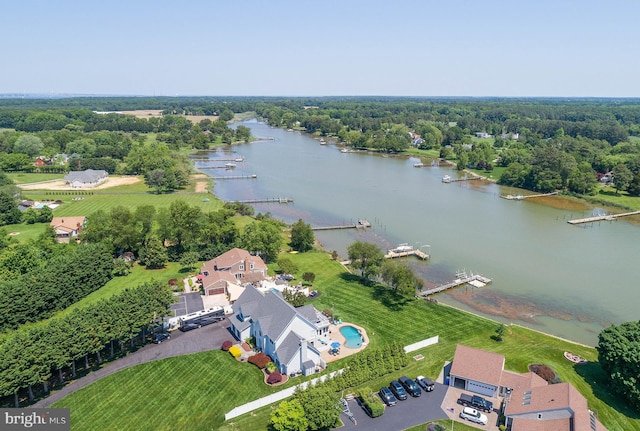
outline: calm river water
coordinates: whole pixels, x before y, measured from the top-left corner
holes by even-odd
[[[430,263],[406,260],[425,280],[425,286],[431,287],[453,280],[458,270],[483,274],[494,281],[486,288],[463,287],[437,296],[439,301],[507,323],[516,323],[586,344],[596,345],[599,331],[610,324],[639,319],[640,293],[637,244],[640,239],[640,227],[622,221],[601,223],[584,228],[568,225],[565,220],[591,215],[591,210],[569,212],[530,201],[509,201],[498,197],[503,191],[498,185],[478,181],[443,184],[442,175],[458,176],[456,172],[444,167],[413,168],[418,159],[381,156],[363,153],[342,153],[335,145],[323,145],[308,135],[272,128],[255,120],[239,123],[251,128],[253,136],[266,139],[202,155],[206,159],[196,159],[196,165],[225,165],[220,159],[244,157],[234,170],[200,169],[213,176],[257,174],[257,179],[217,180],[214,193],[224,200],[238,200],[283,197],[294,198],[294,204],[255,204],[257,212],[269,212],[288,223],[303,220],[313,226],[353,223],[363,217],[374,225],[365,232],[355,229],[315,233],[327,250],[336,250],[344,258],[349,244],[356,240],[375,242],[384,250],[404,242],[433,254]]]

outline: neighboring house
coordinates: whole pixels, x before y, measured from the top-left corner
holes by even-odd
[[[519,134],[517,133],[505,133],[501,134],[501,139],[507,139],[518,140],[519,138]]]
[[[68,242],[70,239],[78,236],[84,226],[87,218],[83,216],[76,216],[74,217],[54,217],[49,224],[55,229],[57,242]]]
[[[234,248],[211,260],[204,263],[201,271],[202,275],[202,284],[205,295],[228,295],[231,303],[238,297],[242,290],[241,285],[247,283],[255,283],[259,282],[267,277],[267,267],[263,260],[258,256],[253,256],[246,251],[238,248]]]
[[[469,347],[458,344],[449,373],[449,385],[458,388],[491,397],[504,396],[503,408],[507,426],[512,431],[607,431],[588,408],[586,399],[569,383],[564,383],[548,385],[546,381],[534,373],[530,372],[521,374],[504,370],[505,357],[499,354]]]
[[[43,167],[51,164],[51,159],[45,156],[38,156],[35,161],[34,165],[37,167]]]
[[[286,301],[279,292],[268,291],[265,296],[252,286],[248,286],[240,296],[233,306],[234,314],[229,318],[230,330],[238,340],[245,340],[250,337],[255,337],[255,344],[257,348],[272,358],[274,362],[282,373],[291,375],[300,374],[308,375],[313,374],[326,367],[326,363],[320,356],[320,351],[316,346],[329,343],[329,320],[311,305],[295,308]]]
[[[108,180],[108,173],[104,170],[96,170],[89,169],[82,171],[72,171],[63,178],[71,186],[75,188],[88,187],[94,187]]]
[[[476,137],[480,138],[485,139],[491,138],[491,135],[485,132],[477,132],[475,133]]]
[[[598,181],[605,184],[609,184],[613,183],[614,179],[613,172],[609,171],[605,173],[596,173]]]

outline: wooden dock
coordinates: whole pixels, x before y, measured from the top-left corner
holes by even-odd
[[[282,197],[277,198],[256,199],[246,200],[241,200],[231,201],[231,203],[253,204],[254,203],[278,203],[283,204],[290,203],[294,202],[292,198]]]
[[[413,250],[404,251],[400,252],[396,252],[392,250],[388,250],[387,254],[383,255],[387,259],[391,259],[395,258],[408,257],[414,256],[422,260],[429,260],[430,257],[429,254],[425,253],[420,250],[415,249]]]
[[[222,180],[241,179],[256,179],[257,175],[256,174],[252,174],[252,175],[229,176],[213,176],[212,179],[217,180]]]
[[[568,223],[574,225],[602,221],[614,221],[618,218],[635,215],[640,215],[640,211],[631,211],[633,212],[620,213],[618,214],[602,215],[578,219],[568,220]]]
[[[311,230],[316,231],[330,230],[347,229],[361,229],[370,228],[371,226],[370,222],[364,219],[360,219],[357,223],[352,224],[340,225],[329,226],[319,227],[312,227]]]
[[[541,194],[527,195],[510,195],[512,194],[504,195],[500,195],[500,197],[509,200],[522,200],[532,198],[542,197],[549,196],[557,195],[559,193],[557,192],[552,192],[548,193]]]
[[[471,284],[477,287],[481,287],[492,282],[492,280],[488,278],[478,274],[467,276],[466,273],[460,273],[458,278],[450,282],[435,288],[424,290],[418,293],[418,296],[424,297],[466,284]]]

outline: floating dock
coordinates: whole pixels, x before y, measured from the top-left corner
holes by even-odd
[[[488,284],[489,284],[493,281],[488,278],[478,274],[472,274],[469,276],[464,272],[457,274],[457,278],[451,282],[445,284],[431,289],[424,290],[418,293],[418,296],[425,297],[433,294],[442,292],[447,290],[453,288],[466,284],[470,284],[475,287],[483,287]]]
[[[574,225],[593,222],[602,221],[614,221],[618,218],[635,215],[640,215],[640,211],[634,211],[632,212],[620,213],[618,214],[602,215],[578,219],[568,220],[568,223]]]

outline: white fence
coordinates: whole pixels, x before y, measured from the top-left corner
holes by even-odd
[[[410,345],[404,347],[404,349],[405,353],[409,353],[417,350],[431,345],[436,344],[439,342],[439,336],[436,335],[436,336],[426,339]]]
[[[293,395],[297,388],[306,389],[308,385],[331,378],[338,374],[342,373],[345,369],[341,369],[328,374],[311,380],[267,396],[250,402],[240,406],[236,407],[229,412],[225,414],[225,421],[252,411],[261,407],[280,401]],[[405,347],[404,350],[407,353],[435,344],[439,342],[439,336],[435,336],[428,339],[423,340]]]
[[[324,381],[329,378],[332,378],[338,374],[342,373],[345,369],[341,369],[311,380],[267,396],[237,407],[225,414],[225,420],[228,420],[267,405],[280,401],[293,395],[297,388],[306,389],[308,385]]]

